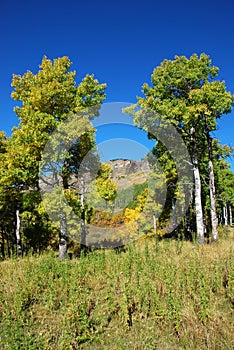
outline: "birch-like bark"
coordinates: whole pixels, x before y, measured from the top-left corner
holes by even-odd
[[[192,234],[191,233],[191,227],[190,220],[191,222],[190,217],[190,212],[189,207],[186,211],[185,224],[185,228],[188,235]]]
[[[17,209],[16,212],[16,232],[15,230],[16,238],[17,250],[17,254],[18,256],[22,255],[22,245],[20,233],[20,222],[19,209]]]
[[[63,260],[66,258],[67,248],[67,230],[66,215],[65,213],[61,213],[60,216],[60,233],[59,250],[59,258]]]
[[[86,247],[86,236],[85,219],[85,215],[84,202],[85,186],[84,179],[85,178],[81,177],[81,244],[80,242],[81,249],[85,249]]]
[[[227,204],[223,205],[223,222],[224,226],[227,226],[228,225],[227,210],[227,205],[225,205]]]
[[[202,208],[201,193],[201,185],[200,174],[198,164],[197,150],[196,145],[195,138],[194,133],[195,135],[195,129],[191,127],[191,137],[193,157],[193,162],[194,182],[195,201],[196,219],[197,238],[201,246],[204,242],[204,233],[203,214]]]
[[[218,237],[218,221],[216,207],[215,193],[214,174],[214,169],[212,160],[209,159],[209,177],[210,195],[210,210],[211,220],[212,238],[212,242],[213,242],[217,241]]]
[[[173,231],[176,227],[176,220],[175,205],[175,199],[173,196],[172,201],[172,229]]]
[[[191,223],[190,206],[191,205],[190,203],[192,196],[192,188],[190,188],[188,187],[185,192],[185,201],[187,209],[186,211],[185,220],[185,228],[186,232],[190,237],[191,235]]]
[[[157,234],[156,218],[156,217],[157,216],[153,215],[153,223],[155,238]]]
[[[212,138],[210,137],[210,133],[208,127],[207,121],[205,118],[206,126],[206,135],[208,146],[208,154],[209,158],[208,163],[209,161],[209,182],[210,202],[211,207],[210,210],[211,220],[212,238],[212,242],[216,241],[218,237],[218,221],[216,208],[215,189],[214,172],[213,165],[212,144]]]
[[[231,204],[229,204],[229,221],[231,227],[233,224],[232,209]]]
[[[218,221],[216,207],[215,190],[214,175],[213,164],[212,160],[209,159],[209,181],[210,199],[210,203],[211,207],[210,209],[211,215],[211,219],[212,237],[212,241],[215,242],[218,238]]]

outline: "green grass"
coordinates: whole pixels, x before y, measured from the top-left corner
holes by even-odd
[[[9,349],[129,349],[212,349],[229,350],[234,348],[233,333],[234,319],[234,248],[233,233],[226,238],[221,238],[217,244],[200,247],[189,242],[169,241],[165,240],[160,242],[147,241],[128,246],[126,252],[117,253],[111,250],[98,250],[76,259],[59,261],[54,253],[5,261],[0,264],[1,283],[0,288],[0,350]]]

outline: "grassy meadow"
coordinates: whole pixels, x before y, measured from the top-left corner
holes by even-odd
[[[55,253],[45,253],[39,256],[28,256],[0,262],[1,283],[0,288],[0,350],[33,349],[51,350],[84,349],[109,349],[113,350],[132,349],[142,350],[159,349],[216,349],[229,350],[234,348],[234,235],[230,229],[223,232],[218,242],[214,245],[210,244],[201,247],[191,242],[171,240],[157,241],[150,239],[135,243],[126,247],[125,251],[107,250],[97,250],[73,259],[59,261]]]

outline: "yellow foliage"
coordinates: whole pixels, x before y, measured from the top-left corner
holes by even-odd
[[[138,218],[140,214],[140,208],[138,207],[135,209],[126,208],[124,213],[125,219],[125,223],[131,222]]]

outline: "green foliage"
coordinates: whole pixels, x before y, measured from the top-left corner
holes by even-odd
[[[111,180],[110,176],[112,172],[112,168],[107,164],[103,163],[101,166],[98,173],[98,178],[96,179],[95,184],[97,191],[101,198],[102,198],[107,202],[112,201],[116,198],[117,194],[117,184]]]
[[[75,72],[70,70],[71,62],[68,57],[61,57],[52,61],[44,57],[36,75],[29,71],[22,75],[13,75],[12,84],[13,90],[12,97],[15,101],[19,101],[19,105],[15,107],[15,112],[19,119],[19,126],[13,129],[12,137],[6,138],[4,133],[0,133],[0,210],[4,210],[4,217],[11,217],[11,226],[6,219],[1,221],[2,243],[2,249],[4,250],[3,243],[9,242],[8,237],[14,229],[14,219],[16,207],[20,207],[20,214],[22,221],[21,233],[23,236],[25,245],[34,247],[50,245],[51,238],[54,228],[51,224],[39,197],[39,168],[52,151],[52,161],[57,162],[57,168],[61,168],[61,175],[64,189],[69,191],[71,175],[77,174],[78,169],[87,152],[95,147],[94,129],[90,121],[99,114],[100,106],[105,97],[106,84],[101,84],[91,75],[87,75],[76,87]],[[61,130],[61,128],[70,117],[74,117],[75,121],[80,125],[73,127],[73,133],[69,130],[71,135],[64,135],[64,139],[56,139],[50,144],[51,148],[47,153],[45,146],[50,137],[55,130]],[[72,207],[75,211],[79,211],[79,198],[75,198],[71,191],[67,202],[72,202]],[[61,147],[66,146],[72,136],[74,137],[69,145],[69,151],[61,152]],[[59,203],[52,199],[53,206],[58,209]],[[64,155],[62,167],[59,162]],[[6,204],[6,200],[11,197],[10,203]],[[79,128],[78,136],[73,134]],[[56,150],[56,141],[60,142]],[[57,156],[61,153],[60,158]]]
[[[133,186],[133,192],[131,188],[130,194],[132,195],[131,201],[126,205],[126,208],[133,209],[134,209],[138,206],[138,202],[137,200],[139,195],[141,195],[143,191],[147,188],[148,188],[148,184],[147,182],[142,184],[137,184]],[[118,194],[118,198],[122,196],[126,197],[127,194],[125,193],[129,191],[129,189],[127,190],[122,190],[123,194],[119,193]]]
[[[222,167],[220,163],[219,165],[219,169],[216,169],[219,171],[218,178],[218,189],[217,198],[219,198],[219,200],[223,200],[223,202],[232,202],[234,199],[234,185],[233,187],[234,179],[234,174],[225,163]]]
[[[214,202],[215,187],[213,186],[210,193],[207,183],[213,184],[213,176],[211,168],[208,162],[212,163],[215,153],[212,149],[212,145],[210,132],[216,130],[217,124],[217,119],[223,115],[231,112],[234,101],[234,96],[226,90],[225,82],[217,80],[219,68],[213,66],[210,57],[204,53],[199,56],[194,54],[189,58],[182,56],[175,56],[174,60],[164,60],[159,66],[155,68],[151,77],[151,85],[147,84],[143,85],[143,97],[138,97],[137,105],[126,108],[125,112],[133,115],[135,124],[148,132],[150,138],[157,139],[157,128],[161,129],[162,133],[167,131],[168,125],[173,125],[183,140],[190,154],[194,166],[200,173],[197,177],[196,189],[200,181],[199,176],[204,179],[202,191],[203,196],[200,199],[200,191],[196,192],[196,211],[202,213],[201,202],[204,210],[208,209],[209,202]],[[170,211],[170,203],[173,198],[176,199],[176,185],[178,174],[176,167],[179,164],[178,159],[173,159],[173,148],[169,151],[167,145],[163,144],[164,141],[159,138],[154,147],[153,154],[159,162],[163,169],[166,177],[166,182],[169,188],[166,206],[168,214]],[[198,232],[203,231],[200,219],[199,225]],[[214,216],[215,207],[214,203],[212,210],[212,215]],[[188,182],[186,178],[182,182]],[[212,197],[207,201],[208,196]],[[174,148],[178,147],[177,143]]]
[[[110,179],[104,180],[103,182],[103,179],[98,179],[97,178],[96,183],[97,190],[102,199],[103,198],[106,201],[112,201],[116,198],[117,190],[117,184],[115,183]]]
[[[21,101],[21,106],[15,107],[15,111],[20,120],[19,127],[14,130],[10,147],[8,151],[12,162],[8,167],[8,171],[15,171],[11,178],[15,180],[15,174],[19,172],[18,180],[22,182],[28,181],[29,184],[34,186],[38,179],[39,162],[41,159],[41,154],[50,135],[58,126],[62,122],[79,112],[84,112],[85,108],[90,108],[88,112],[88,118],[92,119],[96,115],[105,96],[104,92],[106,85],[98,83],[94,76],[87,75],[76,88],[75,83],[75,72],[69,71],[71,63],[68,57],[57,58],[52,61],[44,57],[40,66],[39,72],[35,75],[29,71],[22,76],[14,75],[12,83],[14,90],[12,94],[13,99]],[[67,162],[65,165],[66,170],[79,163],[80,158],[93,146],[93,135],[94,129],[85,134],[85,130],[83,131],[84,136],[74,144],[71,153],[71,163]],[[79,155],[79,159],[74,159]]]
[[[173,125],[181,131],[184,137],[189,129],[199,121],[201,127],[204,123],[204,114],[209,115],[210,130],[214,130],[216,126],[215,120],[223,114],[231,112],[231,107],[233,103],[233,97],[225,88],[224,82],[212,81],[218,75],[218,68],[211,65],[211,59],[205,54],[201,54],[199,58],[195,53],[189,59],[184,56],[176,56],[174,60],[164,60],[159,67],[155,68],[151,78],[153,86],[151,87],[147,84],[143,84],[143,92],[146,97],[138,98],[138,104],[143,108],[150,108],[164,117],[170,120]],[[148,123],[148,129],[153,123],[149,115],[148,120],[142,120],[139,114],[135,119],[136,124],[145,127],[145,123]]]
[[[98,171],[98,177],[102,179],[102,180],[106,180],[109,179],[109,178],[113,172],[113,171],[110,165],[106,163],[102,163],[104,164],[101,164],[100,169]]]

